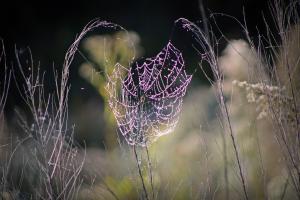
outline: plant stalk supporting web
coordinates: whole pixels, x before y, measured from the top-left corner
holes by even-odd
[[[149,171],[150,181],[152,192],[152,198],[155,199],[154,190],[153,179],[152,166],[149,154],[148,148],[147,146],[145,147],[147,156],[148,167]]]
[[[142,183],[143,189],[143,190],[145,194],[146,199],[149,200],[148,194],[145,186],[144,179],[142,175],[140,164],[136,150],[136,145],[133,145],[133,149],[135,157],[137,164],[139,175]]]

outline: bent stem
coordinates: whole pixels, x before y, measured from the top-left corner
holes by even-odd
[[[146,189],[144,181],[141,170],[140,163],[138,159],[138,156],[136,151],[136,147],[137,146],[133,145],[133,149],[134,153],[138,168],[139,175],[142,183],[143,189],[143,190],[145,194],[146,199],[149,200],[148,194]]]

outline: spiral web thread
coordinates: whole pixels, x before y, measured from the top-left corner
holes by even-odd
[[[144,63],[140,64],[136,63],[129,69],[117,63],[113,72],[108,77],[108,82],[106,89],[109,94],[109,105],[113,112],[117,122],[120,131],[130,145],[146,146],[153,142],[161,136],[172,132],[177,124],[182,106],[183,97],[191,80],[192,76],[187,74],[184,68],[184,61],[181,52],[177,49],[169,42],[157,56],[152,58],[147,58]]]

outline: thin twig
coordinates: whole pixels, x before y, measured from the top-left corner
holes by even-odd
[[[150,178],[151,187],[152,191],[152,196],[153,200],[155,199],[154,190],[153,177],[152,168],[152,164],[150,158],[148,148],[146,144],[145,150],[146,148],[147,159],[149,172]]]
[[[137,146],[133,145],[133,149],[134,153],[138,168],[139,175],[142,183],[143,189],[143,190],[145,194],[146,199],[149,200],[148,194],[146,189],[144,181],[141,170],[140,163],[138,159],[138,156],[136,151],[136,147]]]

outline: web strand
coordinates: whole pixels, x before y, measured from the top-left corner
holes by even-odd
[[[108,83],[106,87],[109,94],[109,105],[114,114],[120,131],[130,145],[134,145],[145,146],[153,142],[162,135],[168,134],[173,131],[177,124],[182,106],[182,101],[192,77],[193,76],[187,74],[184,68],[184,61],[181,52],[177,49],[169,42],[158,55],[152,58],[148,58],[140,65],[136,62],[130,70],[117,63],[113,72],[108,78]]]

